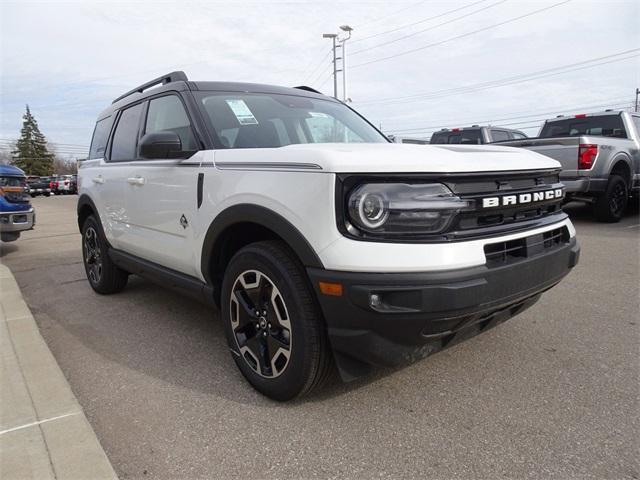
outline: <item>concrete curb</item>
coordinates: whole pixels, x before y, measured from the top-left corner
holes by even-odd
[[[115,472],[67,381],[45,342],[8,266],[0,265],[0,392],[0,478],[5,479],[117,479]]]

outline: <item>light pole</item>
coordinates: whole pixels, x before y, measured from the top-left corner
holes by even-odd
[[[640,92],[640,88],[636,88],[635,108],[635,112],[636,112],[640,111],[638,110],[639,102],[638,103]]]
[[[333,97],[337,99],[338,98],[337,89],[337,71],[336,48],[336,42],[337,34],[323,34],[323,38],[332,38],[332,50],[333,58],[332,56],[333,70],[333,76],[334,92]]]
[[[347,94],[347,68],[346,47],[346,43],[351,37],[351,33],[354,29],[348,25],[343,25],[338,27],[349,35],[345,38],[341,39],[340,41],[342,45],[342,68],[343,90],[343,101],[346,102],[350,100]]]

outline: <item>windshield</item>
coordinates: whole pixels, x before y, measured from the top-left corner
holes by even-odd
[[[199,100],[205,114],[220,143],[221,148],[274,148],[292,144],[321,143],[388,143],[387,139],[359,115],[344,105],[331,101],[300,96],[275,94],[226,92],[204,92],[199,94]]]
[[[571,118],[560,120],[556,120],[545,123],[540,133],[539,137],[543,138],[586,135],[612,137],[627,138],[626,132],[620,115],[596,115],[596,116],[577,118]]]

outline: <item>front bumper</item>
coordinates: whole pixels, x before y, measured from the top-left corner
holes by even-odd
[[[32,229],[35,224],[35,213],[33,207],[29,210],[22,211],[4,212],[0,212],[0,232],[18,232]]]
[[[330,340],[341,375],[346,380],[354,379],[369,372],[373,366],[397,366],[415,361],[503,322],[534,304],[543,292],[558,283],[578,261],[580,248],[574,236],[546,251],[532,247],[528,256],[504,265],[490,267],[486,265],[447,271],[416,273],[355,273],[309,268],[308,273],[318,298],[326,320]],[[343,296],[322,295],[318,282],[342,283]]]

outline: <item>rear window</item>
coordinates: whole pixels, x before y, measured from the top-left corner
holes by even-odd
[[[627,138],[627,136],[622,119],[621,115],[599,115],[595,116],[582,118],[570,118],[548,122],[544,125],[539,136],[542,138],[572,136],[588,135],[610,137]]]
[[[137,104],[122,111],[115,130],[112,143],[110,160],[115,161],[131,161],[137,157],[136,152],[138,132],[138,128],[140,117],[142,110],[142,104]]]
[[[491,134],[492,136],[493,142],[507,141],[511,139],[510,138],[509,132],[502,130],[491,130]]]
[[[432,137],[430,143],[433,144],[482,144],[481,130],[462,130],[464,131],[455,132],[435,133]]]
[[[101,158],[104,157],[107,142],[113,120],[113,117],[109,116],[97,122],[94,131],[90,148],[89,159]]]
[[[635,125],[636,133],[639,137],[640,135],[640,116],[632,116],[633,121]]]

